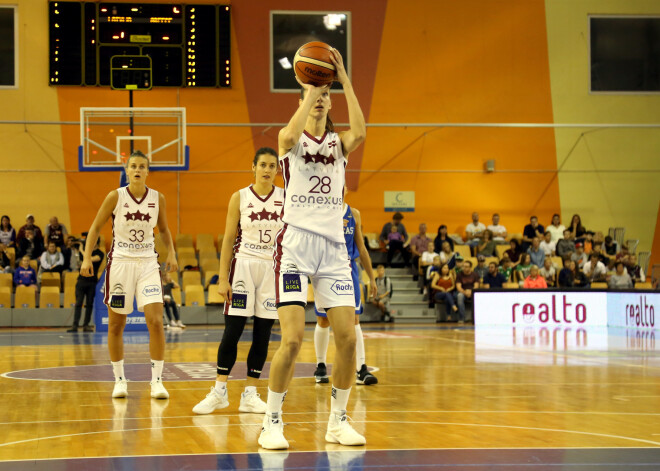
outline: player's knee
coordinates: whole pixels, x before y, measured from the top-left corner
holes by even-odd
[[[125,326],[125,322],[109,320],[108,325],[108,331],[109,335],[118,336],[116,335],[121,335]]]
[[[337,350],[340,350],[344,352],[348,352],[355,351],[356,345],[356,338],[354,329],[338,334],[337,332],[334,333],[335,337],[336,346]]]
[[[290,338],[283,342],[282,346],[285,350],[287,354],[294,357],[297,356],[301,348],[302,342],[302,338]]]
[[[320,327],[325,328],[329,327],[330,325],[329,321],[328,321],[327,317],[317,316],[317,322]]]

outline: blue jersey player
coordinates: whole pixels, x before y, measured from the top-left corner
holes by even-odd
[[[360,212],[356,209],[344,204],[345,210],[343,218],[344,234],[348,253],[351,260],[352,281],[354,286],[355,304],[356,356],[356,384],[370,385],[378,383],[377,378],[369,372],[366,364],[364,343],[364,339],[358,317],[364,312],[360,292],[360,279],[357,261],[359,258],[370,279],[370,289],[375,297],[376,286],[371,261],[362,236]],[[330,324],[327,318],[325,311],[315,304],[315,310],[317,317],[317,323],[314,336],[317,361],[317,367],[314,374],[316,383],[329,383],[326,364],[327,350],[329,342],[329,330]]]

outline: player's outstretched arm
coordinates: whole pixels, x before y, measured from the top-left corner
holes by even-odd
[[[110,217],[118,201],[118,194],[117,190],[113,190],[107,195],[100,208],[88,232],[83,257],[83,261],[80,268],[80,274],[84,276],[91,277],[93,274],[92,252],[95,246],[95,242],[98,238],[102,228]]]
[[[232,296],[232,291],[229,282],[229,268],[233,253],[233,246],[235,242],[238,226],[240,219],[240,192],[235,192],[231,197],[229,202],[223,241],[220,254],[219,270],[218,275],[218,293],[231,302]]]
[[[361,109],[351,83],[346,72],[341,54],[336,49],[332,49],[331,59],[336,68],[336,75],[337,79],[342,85],[347,102],[348,108],[350,129],[339,134],[342,142],[344,153],[346,155],[356,149],[364,140],[366,136],[366,125],[363,113]]]
[[[296,76],[298,82],[305,91],[304,98],[296,111],[286,126],[279,131],[278,139],[279,155],[283,155],[291,149],[299,140],[304,130],[310,112],[319,97],[324,93],[329,92],[330,85],[319,87],[307,84],[303,84]]]
[[[165,196],[161,193],[159,193],[159,212],[157,224],[162,241],[168,249],[168,254],[165,269],[170,272],[174,272],[178,270],[178,265],[174,248],[173,239],[168,226],[166,212],[166,203]]]

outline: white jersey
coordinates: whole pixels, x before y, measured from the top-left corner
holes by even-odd
[[[252,185],[251,186],[239,190],[240,204],[240,217],[234,250],[235,258],[255,258],[272,261],[274,245],[277,233],[282,227],[281,215],[284,203],[284,189],[274,186],[272,190],[268,195],[261,197],[255,191]]]
[[[118,188],[118,200],[113,212],[113,238],[112,247],[108,255],[108,260],[126,258],[150,258],[157,259],[157,254],[155,250],[154,228],[157,224],[159,212],[159,193],[152,189],[146,188],[146,192],[139,201],[132,195],[127,187]]]
[[[343,220],[343,194],[345,182],[345,169],[347,161],[343,154],[341,141],[337,133],[326,131],[320,139],[316,139],[305,131],[297,143],[284,155],[280,157],[285,187],[285,202],[282,220],[288,225],[323,236],[335,242],[344,243]]]

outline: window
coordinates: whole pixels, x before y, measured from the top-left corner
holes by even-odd
[[[16,88],[18,84],[17,49],[17,43],[18,39],[17,32],[17,6],[6,6],[2,5],[0,8],[0,88]]]
[[[591,92],[626,92],[639,93],[660,92],[660,17],[636,17],[592,16],[590,20]]]
[[[306,43],[313,41],[322,41],[337,49],[341,54],[347,71],[350,78],[350,43],[351,37],[350,12],[317,12],[295,11],[271,11],[271,52],[270,56],[271,78],[271,91],[280,92],[299,92],[300,87],[295,78],[293,70],[293,58],[299,47]],[[334,83],[333,89],[341,88],[340,84]]]

